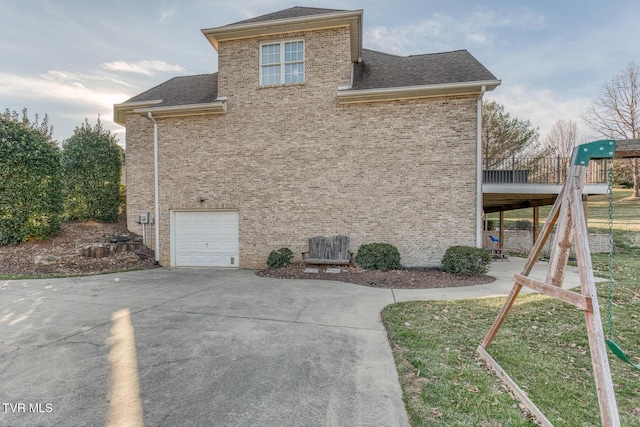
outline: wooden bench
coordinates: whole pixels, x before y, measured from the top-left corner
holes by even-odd
[[[353,254],[349,249],[349,236],[338,235],[329,238],[320,236],[313,237],[309,239],[309,251],[302,253],[303,264],[345,265],[351,265]]]

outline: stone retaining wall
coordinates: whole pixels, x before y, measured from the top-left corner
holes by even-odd
[[[504,236],[503,249],[508,253],[527,253],[531,250],[533,243],[532,231],[520,230],[504,230]],[[609,234],[600,234],[592,233],[588,235],[591,253],[604,253],[609,252]],[[491,242],[489,235],[493,235],[495,237],[499,237],[499,230],[492,231],[484,231],[484,240],[483,247],[488,249],[497,245]],[[553,233],[543,248],[543,254],[550,254],[550,245],[554,237]],[[570,253],[575,254],[573,246]]]

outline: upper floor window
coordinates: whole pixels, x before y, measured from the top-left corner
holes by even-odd
[[[260,45],[260,85],[264,86],[269,85],[300,83],[304,82],[304,41],[285,41],[273,43],[264,43]]]

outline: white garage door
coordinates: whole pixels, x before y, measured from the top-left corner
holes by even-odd
[[[239,231],[238,212],[219,212],[195,211],[193,212],[172,212],[172,264],[176,266],[203,266],[226,267],[237,267],[239,262]]]

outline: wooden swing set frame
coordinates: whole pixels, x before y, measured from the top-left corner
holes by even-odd
[[[552,427],[551,423],[529,398],[527,395],[489,354],[486,348],[491,344],[523,286],[570,304],[584,311],[594,377],[596,385],[602,423],[606,427],[620,427],[620,420],[610,371],[607,349],[597,297],[588,238],[586,219],[582,204],[582,196],[589,160],[601,158],[640,158],[640,140],[602,140],[580,145],[574,149],[571,164],[566,181],[530,253],[521,273],[514,276],[514,284],[500,312],[477,350],[480,359],[509,387],[512,392],[527,408],[540,424]],[[557,223],[557,229],[552,244],[545,282],[538,281],[528,277],[552,231]],[[581,287],[581,292],[566,290],[562,288],[566,268],[572,244],[574,243]]]

